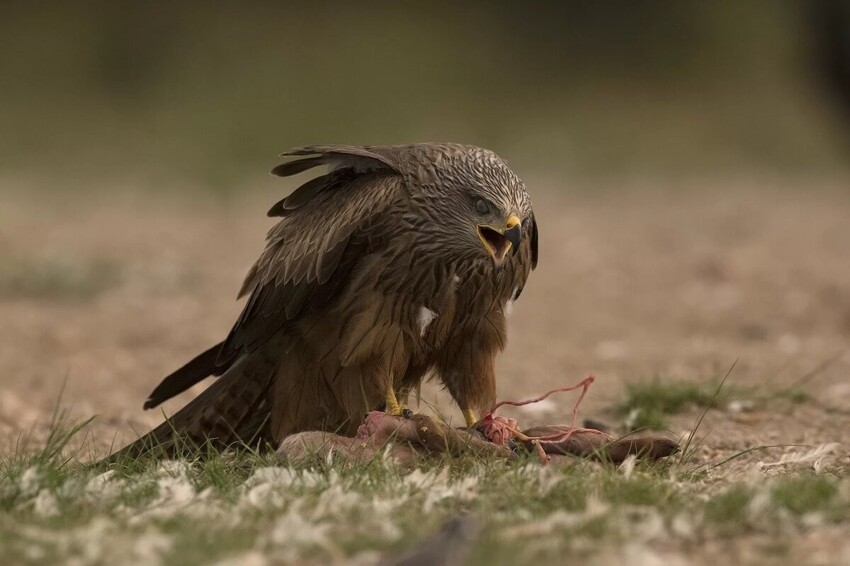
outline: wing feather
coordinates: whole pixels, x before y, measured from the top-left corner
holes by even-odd
[[[281,164],[272,169],[271,174],[282,177],[294,175],[326,163],[328,159],[324,156],[317,156],[304,159],[299,159]]]
[[[298,320],[304,311],[320,307],[342,288],[356,263],[383,240],[371,233],[379,224],[388,222],[388,211],[404,194],[402,180],[397,167],[390,158],[360,147],[346,146],[310,146],[293,150],[283,155],[304,157],[277,167],[273,173],[285,176],[302,172],[321,165],[330,165],[331,171],[309,181],[272,207],[268,215],[282,218],[268,233],[266,248],[248,274],[240,294],[251,294],[244,309],[221,348],[216,361],[217,366],[229,364],[244,353],[254,351],[288,324]]]
[[[277,202],[266,214],[270,217],[280,217],[284,216],[289,212],[296,209],[315,198],[322,191],[328,189],[332,182],[327,175],[322,175],[307,182],[285,198]]]

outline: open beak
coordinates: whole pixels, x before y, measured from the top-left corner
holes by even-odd
[[[487,225],[478,225],[477,229],[480,240],[489,254],[492,258],[496,267],[500,267],[504,261],[509,252],[513,255],[519,247],[522,235],[521,226],[521,222],[517,216],[513,215],[507,221],[503,228],[499,228]]]

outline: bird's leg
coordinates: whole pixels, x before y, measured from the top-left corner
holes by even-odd
[[[413,413],[407,406],[399,403],[392,382],[387,387],[385,400],[386,406],[386,412],[392,416],[401,416],[407,418],[412,417]]]
[[[393,416],[401,416],[401,410],[392,384],[389,384],[386,391],[385,404],[385,408],[388,413]]]
[[[476,416],[474,411],[470,408],[465,409],[461,409],[467,426],[467,428],[471,428],[480,420]]]

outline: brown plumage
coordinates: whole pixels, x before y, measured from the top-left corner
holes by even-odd
[[[278,442],[287,435],[304,430],[327,430],[353,434],[367,412],[382,406],[397,415],[409,393],[431,374],[446,387],[470,423],[495,400],[494,357],[506,345],[505,318],[510,302],[516,300],[537,260],[537,228],[526,187],[501,159],[488,150],[457,144],[420,144],[399,146],[309,146],[283,154],[295,158],[273,169],[274,175],[289,176],[320,166],[328,166],[328,172],[307,182],[271,208],[268,215],[281,218],[268,234],[266,248],[247,276],[239,296],[250,297],[228,337],[164,379],[144,405],[150,409],[210,375],[220,376],[216,382],[162,425],[121,452],[135,454],[154,444],[169,454],[176,438],[195,444],[208,441],[220,447],[238,443]]]

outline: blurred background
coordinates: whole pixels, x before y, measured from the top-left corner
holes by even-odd
[[[225,335],[241,309],[234,296],[270,225],[266,209],[298,184],[268,175],[283,149],[314,143],[386,144],[419,141],[455,141],[485,146],[504,156],[530,188],[541,229],[541,261],[511,319],[510,346],[499,361],[500,398],[525,398],[596,372],[598,379],[586,401],[586,415],[605,414],[630,384],[646,379],[712,384],[738,358],[733,380],[764,397],[793,389],[796,399],[815,400],[778,411],[772,402],[756,406],[745,426],[724,412],[713,425],[732,449],[754,442],[832,442],[837,430],[850,441],[850,96],[850,4],[847,0],[454,2],[154,2],[3,2],[0,6],[0,390],[0,438],[11,438],[48,418],[59,397],[78,419],[98,414],[95,436],[104,450],[161,421],[160,412],[142,412],[141,403],[159,379]],[[198,387],[165,407],[171,413],[199,391]],[[560,401],[547,409],[565,415]],[[675,423],[688,431],[693,419]]]
[[[846,170],[850,151],[850,4],[844,0],[667,1],[639,0],[618,2],[379,2],[367,5],[350,2],[5,2],[0,10],[0,176],[55,189],[134,184],[171,189],[195,185],[218,191],[261,181],[280,150],[310,143],[392,143],[429,140],[463,141],[494,148],[520,169],[569,177],[629,179],[639,176],[722,176],[730,174],[832,175]]]

